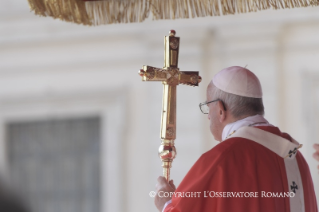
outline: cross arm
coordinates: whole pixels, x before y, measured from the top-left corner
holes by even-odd
[[[139,74],[142,78],[142,81],[161,81],[165,84],[174,85],[183,84],[191,86],[198,86],[198,85],[201,81],[201,77],[199,76],[199,72],[187,71],[181,71],[180,72],[178,68],[173,68],[169,67],[161,69],[162,68],[157,68],[150,66],[143,66],[143,69],[140,69]]]

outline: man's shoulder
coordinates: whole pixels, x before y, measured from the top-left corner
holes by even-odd
[[[247,164],[246,161],[254,161],[249,154],[247,148],[255,142],[247,139],[241,138],[230,138],[217,145],[213,148],[202,155],[196,162],[192,167],[184,179],[181,185],[186,188],[193,182],[194,178],[199,179],[203,182],[211,182],[211,178],[217,176],[219,172],[226,172],[229,174],[236,173],[236,169],[231,169],[234,167]],[[245,157],[242,157],[244,153]],[[246,156],[249,155],[249,158]]]
[[[278,127],[272,126],[258,126],[254,127],[270,133],[277,135],[286,139],[290,141],[292,140],[292,137],[287,133],[281,131]]]
[[[214,160],[218,159],[221,160],[228,157],[231,155],[238,153],[247,155],[247,154],[251,155],[252,151],[252,150],[256,150],[257,152],[260,147],[263,148],[262,146],[257,143],[251,140],[244,138],[238,137],[234,137],[226,140],[218,144],[214,147],[208,151],[203,154],[200,159],[203,160],[210,160],[210,162],[213,158]]]
[[[210,150],[205,153],[201,156],[200,160],[204,161],[216,161],[220,162],[226,158],[228,159],[232,158],[235,160],[232,162],[236,162],[236,160],[243,160],[262,159],[269,158],[276,159],[276,157],[281,157],[271,148],[267,146],[262,144],[264,143],[257,140],[260,138],[265,141],[271,134],[270,138],[279,137],[290,142],[293,140],[288,134],[282,132],[276,127],[256,127],[258,132],[258,136],[253,137],[249,136],[248,137],[244,136],[237,136],[231,137],[227,139],[220,143]],[[253,129],[253,127],[249,129]],[[268,133],[268,137],[266,136]],[[258,139],[256,140],[252,138]]]
[[[232,137],[234,138],[230,138],[218,144],[214,147],[205,153],[203,154],[208,154],[211,152],[218,153],[216,152],[226,153],[231,150],[241,148],[245,148],[246,145],[251,145],[256,142],[253,141],[245,138],[239,137]]]

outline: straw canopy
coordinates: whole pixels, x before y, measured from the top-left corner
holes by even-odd
[[[279,9],[299,7],[315,6],[319,6],[319,0],[103,0],[99,1],[85,0],[28,0],[31,10],[37,15],[44,16],[48,16],[70,22],[87,25],[95,25],[119,23],[123,23],[142,22],[151,14],[154,20],[165,19],[193,18],[198,17],[226,15],[230,14],[252,12],[273,8],[274,9]]]

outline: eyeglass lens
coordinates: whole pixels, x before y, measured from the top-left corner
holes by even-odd
[[[208,114],[209,110],[209,108],[207,104],[203,104],[202,106],[201,104],[201,110],[204,114]]]

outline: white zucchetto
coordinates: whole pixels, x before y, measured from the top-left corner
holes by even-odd
[[[258,78],[257,77],[254,73],[247,69],[239,66],[234,66],[223,69],[219,72],[213,77],[212,81],[215,86],[221,90],[225,92],[241,96],[248,97],[258,98],[262,98],[262,90],[261,85]]]

